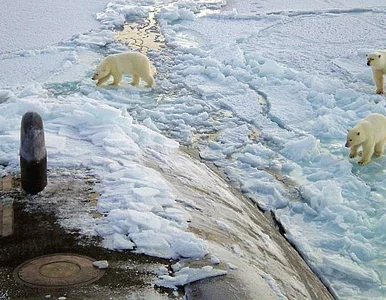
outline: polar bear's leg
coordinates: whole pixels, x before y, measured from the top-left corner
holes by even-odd
[[[152,87],[154,83],[154,79],[152,75],[150,74],[142,74],[141,77],[147,84],[146,87]]]
[[[386,140],[383,140],[379,142],[375,145],[375,149],[374,154],[379,157],[379,156],[383,155],[384,151],[384,147]]]
[[[384,85],[383,76],[383,72],[379,70],[373,69],[373,77],[376,87],[376,93],[379,94],[383,94],[383,83]]]
[[[132,74],[132,80],[131,85],[135,86],[139,86],[138,85],[140,81],[140,76],[137,74]]]
[[[110,74],[108,74],[108,75],[104,77],[99,79],[96,84],[98,86],[99,86],[105,82],[109,80],[110,76]]]
[[[350,158],[354,158],[358,155],[357,151],[359,147],[359,145],[354,145],[356,146],[352,146],[351,149],[349,156]]]
[[[122,79],[122,74],[118,73],[116,73],[112,74],[112,75],[114,79],[112,85],[117,86],[118,86]]]
[[[361,160],[358,162],[359,164],[364,165],[368,163],[371,159],[372,156],[374,152],[374,144],[370,145],[369,144],[365,144],[364,146],[363,144],[363,149],[362,156]]]

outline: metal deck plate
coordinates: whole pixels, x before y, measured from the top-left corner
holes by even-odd
[[[62,254],[56,254],[41,256],[27,261],[17,267],[14,272],[14,277],[16,281],[31,287],[58,288],[86,284],[91,283],[103,277],[104,271],[94,267],[92,264],[95,260],[88,257],[75,254],[64,253]]]

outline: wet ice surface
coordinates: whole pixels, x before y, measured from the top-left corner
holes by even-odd
[[[66,38],[61,42],[34,50],[16,48],[0,61],[6,75],[0,79],[4,89],[0,95],[1,110],[0,147],[2,174],[16,170],[20,119],[27,110],[34,110],[40,113],[45,123],[47,148],[51,165],[60,167],[83,166],[94,169],[101,178],[98,188],[101,195],[97,210],[106,216],[95,228],[108,248],[131,249],[134,243],[138,252],[163,257],[203,257],[208,253],[203,239],[187,231],[192,218],[162,174],[144,165],[145,157],[150,154],[157,157],[176,152],[179,143],[198,149],[202,159],[218,166],[231,183],[266,210],[272,210],[286,229],[286,235],[297,247],[302,255],[338,298],[347,299],[385,297],[384,235],[385,221],[384,157],[375,159],[367,166],[361,167],[348,158],[348,151],[344,147],[346,129],[371,112],[385,113],[384,97],[375,95],[370,69],[365,65],[365,53],[385,44],[384,2],[374,0],[365,2],[321,1],[314,5],[306,1],[230,2],[222,7],[220,2],[111,2],[106,9],[95,15],[102,27]],[[132,22],[141,21],[156,8],[156,16],[168,47],[161,51],[152,50],[147,53],[157,68],[156,86],[151,90],[131,87],[127,77],[121,87],[96,88],[90,78],[93,68],[104,55],[128,50],[129,46],[116,43],[113,30],[122,27],[126,20]],[[223,230],[228,230],[230,221],[219,220],[215,223]],[[275,279],[264,277],[273,286],[277,286]],[[194,171],[189,169],[186,176],[194,176]],[[276,296],[284,291],[279,288],[275,288]],[[189,207],[200,207],[192,200]],[[74,222],[73,226],[88,227]]]
[[[137,50],[141,52],[145,53],[150,50],[160,50],[165,47],[164,42],[164,38],[161,33],[159,26],[155,18],[155,16],[158,12],[150,10],[144,17],[145,17],[142,21],[138,22],[138,21],[130,23],[125,23],[122,30],[117,31],[116,35],[116,39],[121,42],[128,45],[132,50]]]

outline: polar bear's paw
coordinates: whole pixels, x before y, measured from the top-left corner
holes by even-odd
[[[359,165],[364,165],[368,164],[370,160],[361,160],[359,161],[358,162]]]

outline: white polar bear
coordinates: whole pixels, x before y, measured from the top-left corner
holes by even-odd
[[[137,52],[125,52],[127,53],[116,54],[108,56],[102,60],[96,69],[92,77],[93,80],[97,80],[97,85],[99,86],[103,83],[109,80],[110,76],[113,76],[113,85],[117,86],[121,82],[123,74],[132,74],[132,80],[131,84],[136,87],[139,83],[141,78],[147,83],[146,87],[152,87],[154,83],[153,72],[154,68],[148,58],[144,54]]]
[[[383,75],[386,74],[386,50],[382,50],[370,54],[366,54],[367,61],[367,65],[372,67],[372,69],[373,79],[376,85],[376,93],[378,94],[382,94],[384,93],[383,88]]]
[[[352,129],[348,129],[347,140],[345,146],[351,149],[349,156],[351,158],[355,158],[358,154],[358,148],[362,146],[362,158],[358,163],[362,165],[366,164],[370,161],[373,154],[377,156],[381,156],[384,151],[384,147],[386,140],[386,116],[376,113],[372,113],[365,118],[359,121]]]

